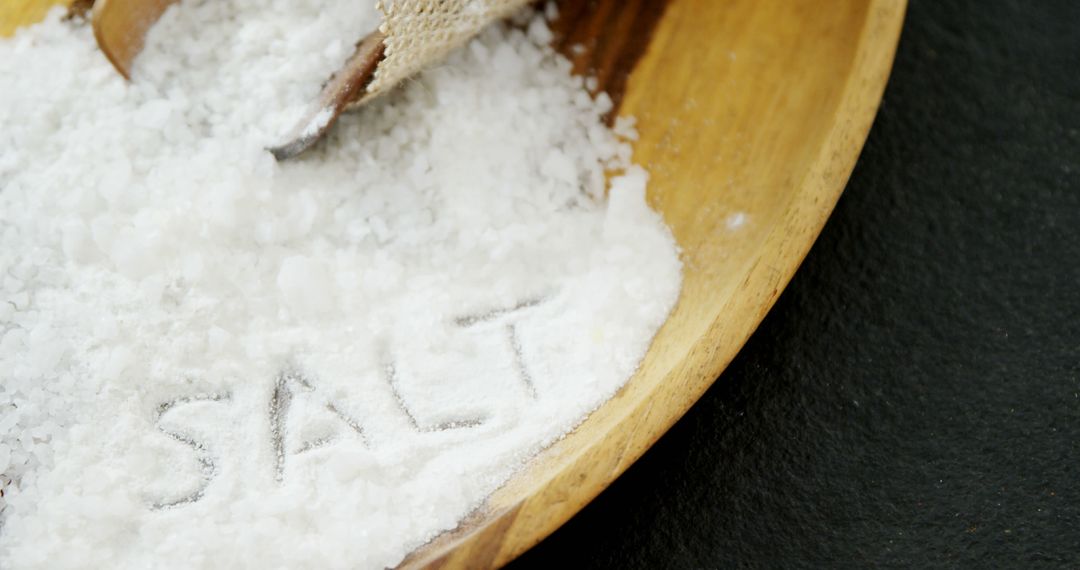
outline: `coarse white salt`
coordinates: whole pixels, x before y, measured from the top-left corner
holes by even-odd
[[[673,238],[644,200],[649,175],[630,161],[633,122],[620,119],[614,132],[600,121],[613,103],[604,93],[592,98],[565,60],[546,46],[552,35],[543,17],[528,11],[515,19],[523,26],[497,25],[397,92],[341,119],[328,140],[298,160],[279,164],[264,150],[303,115],[325,77],[342,64],[349,46],[379,24],[373,1],[335,0],[192,2],[174,4],[152,31],[129,84],[116,75],[95,47],[89,27],[61,21],[60,12],[0,43],[0,344],[0,568],[384,568],[464,518],[535,453],[564,435],[629,379],[679,294],[681,268]]]

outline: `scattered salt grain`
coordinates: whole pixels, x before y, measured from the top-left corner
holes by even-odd
[[[334,115],[333,109],[329,108],[324,108],[317,113],[305,127],[300,136],[303,137],[311,137],[326,127]]]
[[[741,228],[748,222],[749,216],[744,212],[738,212],[730,214],[726,219],[725,223],[728,229],[732,231],[735,231]]]
[[[594,76],[589,76],[585,78],[585,83],[584,83],[586,90],[591,93],[595,93],[599,88],[599,84],[598,79]]]
[[[554,2],[547,2],[544,7],[544,11],[545,17],[549,22],[553,22],[559,19],[559,12],[558,5]]]
[[[615,119],[614,125],[612,130],[615,135],[626,140],[634,141],[638,140],[638,134],[636,128],[636,118],[631,116],[620,116]]]
[[[0,394],[0,568],[384,568],[464,518],[538,450],[563,436],[628,380],[678,296],[681,270],[672,236],[644,201],[648,174],[630,162],[634,123],[622,118],[611,131],[600,120],[614,105],[606,94],[591,97],[547,43],[553,35],[541,15],[524,11],[513,25],[495,25],[446,62],[356,115],[343,116],[327,142],[295,162],[278,164],[263,149],[296,121],[354,42],[379,24],[374,3],[349,0],[178,2],[154,26],[129,84],[116,75],[94,45],[91,31],[52,13],[45,22],[0,42]]]

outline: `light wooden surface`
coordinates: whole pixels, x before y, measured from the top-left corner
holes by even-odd
[[[0,36],[7,36],[14,32],[19,26],[39,21],[55,6],[68,6],[72,0],[0,0]]]
[[[590,69],[621,96],[621,114],[637,116],[641,139],[635,146],[636,158],[651,171],[649,202],[663,213],[683,250],[686,280],[678,306],[657,336],[641,368],[624,389],[569,436],[538,456],[456,531],[443,535],[408,558],[403,567],[475,568],[502,565],[548,535],[580,509],[632,463],[692,405],[730,361],[769,310],[816,238],[846,183],[876,112],[891,66],[905,8],[905,0],[626,0],[565,0],[563,13],[590,23],[565,28],[586,51],[575,56],[578,69]],[[0,34],[41,17],[51,0],[3,0],[0,4]],[[651,14],[646,35],[634,15]],[[635,47],[634,38],[648,43]]]

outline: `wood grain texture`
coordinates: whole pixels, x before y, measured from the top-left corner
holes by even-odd
[[[635,147],[635,158],[650,170],[649,203],[662,212],[684,252],[684,287],[678,306],[659,333],[639,371],[622,390],[566,438],[549,448],[489,499],[486,505],[456,530],[443,535],[407,559],[403,568],[476,568],[502,565],[544,538],[584,506],[646,450],[699,398],[753,332],[803,259],[843,190],[875,115],[891,67],[906,4],[903,0],[668,0],[651,29],[648,44],[625,83],[620,114],[636,116],[641,137]],[[590,24],[558,23],[558,29],[590,29],[578,42],[587,53],[570,53],[580,70],[596,68],[604,86],[619,88],[618,54],[598,55],[619,41],[610,35],[644,27],[626,26],[617,1],[573,2],[563,2],[562,16],[589,18]],[[746,222],[738,230],[729,229],[730,215],[744,213]],[[655,2],[633,2],[640,12],[655,9]]]
[[[68,6],[72,0],[0,0],[0,37],[10,35],[21,26],[40,21],[54,6]]]
[[[626,0],[619,2],[608,0],[564,0],[559,3],[559,16],[552,26],[555,33],[554,47],[572,62],[574,74],[596,78],[596,91],[608,92],[616,107],[605,117],[610,124],[616,116],[624,95],[629,76],[652,39],[654,31],[669,0]]]
[[[649,202],[664,215],[683,251],[684,287],[677,307],[655,339],[639,371],[621,391],[568,436],[534,459],[456,530],[443,535],[408,557],[402,567],[476,568],[502,565],[545,537],[587,503],[657,440],[712,383],[760,322],[805,256],[843,190],[872,122],[889,73],[904,14],[905,0],[632,0],[564,0],[558,42],[579,68],[592,73],[621,100],[620,114],[637,116],[640,135],[634,157],[651,171]],[[0,9],[0,33],[41,17],[46,0],[7,0]],[[735,214],[743,215],[744,224],[733,224]]]

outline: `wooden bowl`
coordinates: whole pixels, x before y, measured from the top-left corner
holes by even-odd
[[[650,170],[649,202],[664,215],[683,251],[684,285],[678,305],[654,341],[638,373],[621,390],[569,436],[536,457],[455,531],[448,532],[411,555],[402,567],[483,567],[503,565],[563,524],[629,466],[692,405],[727,365],[768,311],[810,248],[844,187],[869,130],[889,73],[905,10],[905,0],[563,0],[557,28],[559,46],[581,71],[592,73],[620,104],[619,114],[636,116],[641,137],[635,148],[635,159]],[[6,0],[0,4],[0,35],[41,17],[49,6],[65,0]]]

